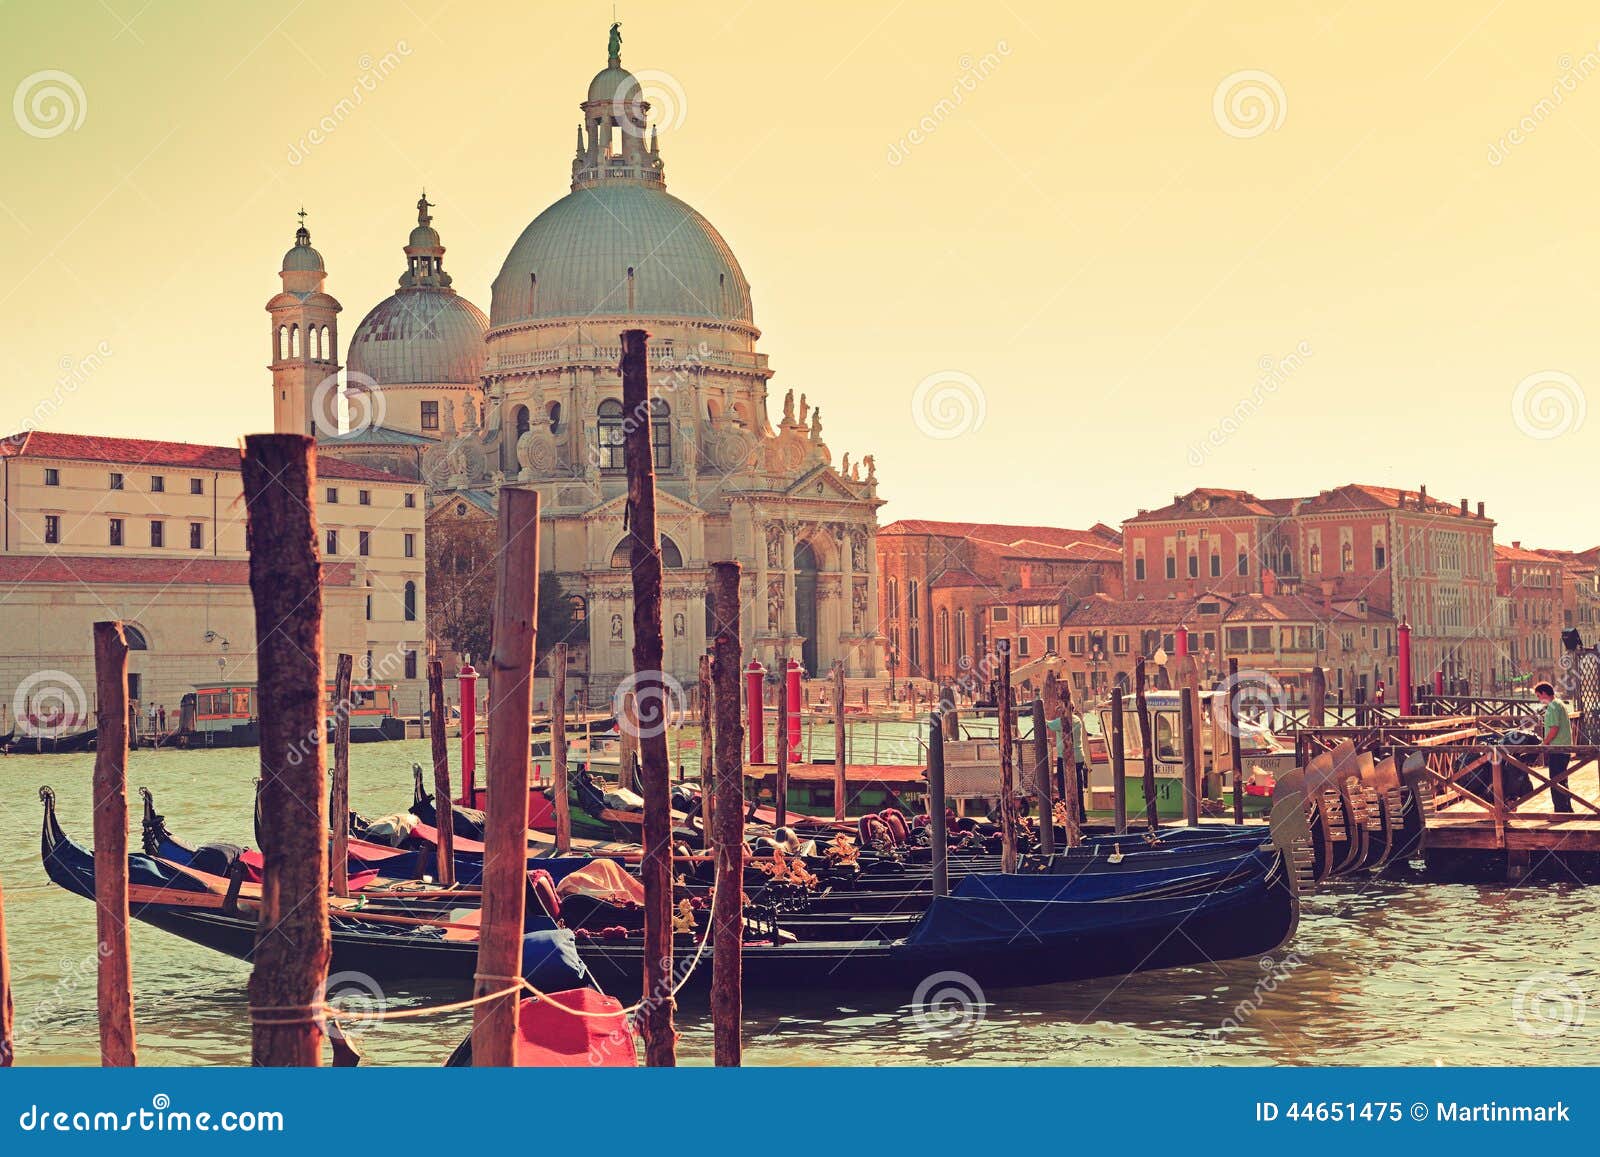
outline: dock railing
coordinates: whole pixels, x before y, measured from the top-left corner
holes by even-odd
[[[1497,841],[1503,844],[1505,826],[1513,820],[1554,822],[1600,817],[1600,803],[1567,787],[1576,772],[1600,765],[1600,745],[1536,746],[1421,742],[1395,745],[1391,751],[1402,767],[1420,756],[1420,771],[1432,789],[1430,814],[1473,814],[1474,806],[1494,822]],[[1568,764],[1562,785],[1553,784],[1544,765],[1545,756],[1567,754]],[[1564,790],[1573,803],[1573,812],[1555,812],[1553,791]],[[1527,806],[1537,800],[1546,804],[1542,811]]]

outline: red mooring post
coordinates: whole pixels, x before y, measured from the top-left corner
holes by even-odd
[[[754,765],[765,763],[764,737],[764,713],[763,690],[765,670],[758,660],[752,659],[745,671],[748,728],[749,762]]]
[[[1398,647],[1399,716],[1404,717],[1412,716],[1414,710],[1414,686],[1412,662],[1411,627],[1408,621],[1403,620],[1397,629]]]
[[[785,673],[787,698],[786,728],[789,757],[791,763],[797,760],[800,754],[802,711],[803,702],[802,681],[803,668],[798,660],[790,658],[785,666]]]

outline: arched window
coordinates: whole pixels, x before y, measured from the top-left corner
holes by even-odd
[[[531,316],[537,313],[538,305],[538,285],[536,273],[530,273],[529,300],[528,312]]]
[[[301,340],[300,331],[298,325],[294,325],[290,327],[290,357],[297,358],[301,356]]]
[[[123,631],[127,650],[148,650],[147,638],[139,628],[130,624],[124,624]]]
[[[546,408],[546,415],[550,432],[554,434],[559,433],[562,410],[560,401],[551,401]]]
[[[512,423],[515,434],[518,439],[530,430],[530,415],[528,407],[519,405],[512,410]]]
[[[1341,545],[1341,569],[1347,572],[1354,569],[1354,563],[1353,546],[1350,542],[1346,542]]]
[[[607,399],[601,402],[597,410],[596,448],[599,468],[603,470],[622,470],[625,464],[624,455],[624,437],[623,406],[619,400]]]
[[[663,569],[682,569],[684,565],[683,556],[679,546],[668,536],[662,533],[659,537]],[[632,540],[630,536],[624,536],[616,546],[611,557],[610,566],[614,569],[629,569],[632,564],[631,558]]]
[[[329,326],[325,325],[321,327],[321,342],[322,356],[324,360],[333,360],[333,354],[331,340],[331,330]]]
[[[1312,573],[1319,573],[1321,570],[1321,558],[1320,545],[1314,544],[1310,547],[1309,558],[1309,568]]]
[[[414,581],[407,581],[404,587],[403,596],[404,617],[405,621],[417,621],[417,589]]]
[[[660,470],[671,470],[673,462],[673,452],[670,419],[670,408],[664,400],[657,398],[651,400],[651,419],[652,447],[655,469]]]
[[[288,356],[289,341],[287,324],[278,326],[277,341],[277,351],[276,349],[277,360],[282,361]]]
[[[899,618],[898,582],[896,578],[890,577],[887,584],[887,605],[888,617],[892,620]]]
[[[1293,574],[1293,564],[1292,553],[1288,548],[1284,548],[1281,553],[1280,562],[1280,573],[1285,574]]]

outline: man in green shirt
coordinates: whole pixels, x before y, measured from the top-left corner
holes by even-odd
[[[1543,744],[1547,747],[1567,747],[1572,745],[1572,730],[1570,717],[1564,704],[1556,699],[1553,684],[1541,681],[1534,689],[1537,697],[1544,706],[1543,717]],[[1545,755],[1545,765],[1552,784],[1551,789],[1554,811],[1560,813],[1573,813],[1571,794],[1565,788],[1570,753],[1551,751]]]

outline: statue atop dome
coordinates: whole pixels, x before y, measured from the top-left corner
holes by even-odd
[[[435,206],[428,200],[424,189],[417,204],[418,216],[418,224],[424,227],[431,226],[432,217],[428,210]]]
[[[614,68],[620,66],[620,51],[622,40],[620,29],[620,22],[614,22],[610,27],[608,45],[608,65]]]

